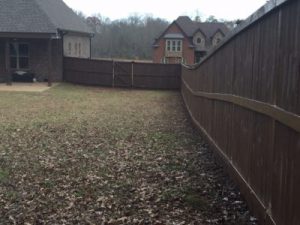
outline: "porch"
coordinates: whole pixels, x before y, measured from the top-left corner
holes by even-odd
[[[48,86],[51,86],[52,82],[58,81],[62,81],[62,64],[63,58],[62,39],[57,39],[49,38],[49,35],[34,35],[6,34],[7,37],[3,37],[1,33],[0,42],[0,83],[5,83],[11,86],[13,81],[17,81],[19,79],[14,79],[16,76],[25,77],[27,73],[30,77],[29,82],[35,81],[40,82],[47,82]]]

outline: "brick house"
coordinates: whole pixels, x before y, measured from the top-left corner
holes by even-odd
[[[0,82],[6,82],[10,84],[12,80],[13,74],[19,74],[30,73],[39,81],[48,81],[50,85],[52,81],[61,81],[63,78],[63,57],[68,56],[75,57],[90,58],[91,50],[91,41],[92,33],[85,23],[61,0],[0,0]]]
[[[219,43],[227,34],[229,30],[224,23],[205,23],[192,21],[189,17],[185,16],[180,16],[180,17],[168,26],[168,27],[155,41],[153,45],[153,63],[182,63],[190,65],[194,64],[198,62],[206,55],[208,50]]]

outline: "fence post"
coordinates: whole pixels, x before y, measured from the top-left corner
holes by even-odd
[[[113,89],[115,85],[115,63],[113,59],[112,61],[112,85]]]
[[[133,89],[134,85],[134,61],[132,61],[131,66],[131,86]]]
[[[8,85],[12,85],[12,77],[10,67],[11,67],[10,63],[9,50],[10,52],[9,47],[9,39],[6,39],[5,42],[5,66],[6,80],[6,84]]]
[[[49,39],[48,42],[48,50],[47,48],[48,52],[48,86],[51,87],[52,85],[52,71],[53,67],[52,62],[52,39]]]

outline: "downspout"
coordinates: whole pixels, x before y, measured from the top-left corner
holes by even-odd
[[[90,34],[89,38],[90,40],[90,55],[89,57],[91,60],[92,56],[92,39],[95,35],[94,34]]]
[[[90,38],[90,54],[89,58],[91,59],[91,58],[92,52],[91,54],[92,50],[92,42],[91,44],[92,40],[91,41],[92,37],[90,36],[89,40]]]

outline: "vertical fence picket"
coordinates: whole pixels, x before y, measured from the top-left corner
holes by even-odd
[[[115,63],[113,59],[112,61],[112,86],[114,89],[115,85]]]
[[[131,65],[131,87],[134,87],[134,63],[132,60]]]

